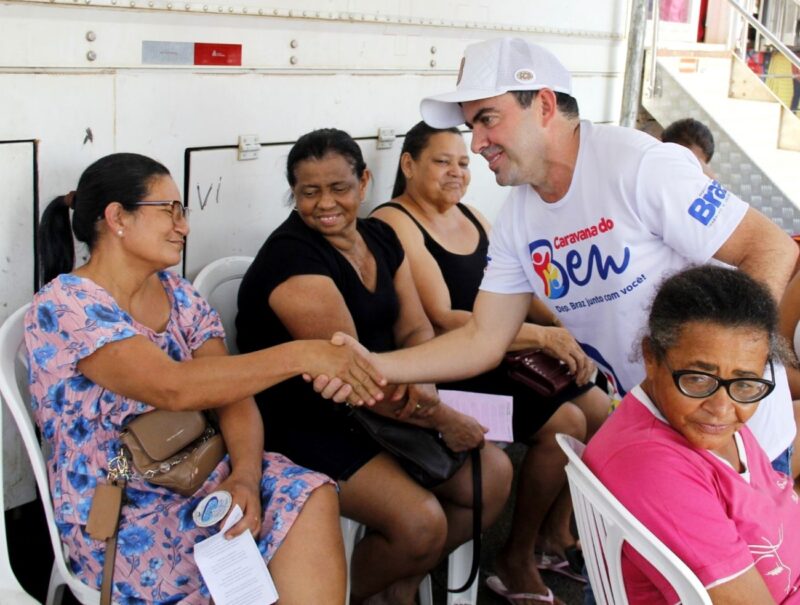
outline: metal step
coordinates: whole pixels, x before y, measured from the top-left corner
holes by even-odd
[[[656,64],[656,83],[653,94],[644,93],[642,105],[663,127],[680,118],[692,117],[705,123],[715,137],[716,150],[711,166],[721,183],[770,218],[789,233],[800,233],[800,181],[797,177],[800,166],[800,152],[778,149],[779,129],[782,118],[780,103],[754,99],[767,97],[750,91],[748,99],[730,97],[731,79],[731,57],[707,56],[693,57],[689,60],[676,56],[658,56]],[[734,70],[734,81],[738,73]]]

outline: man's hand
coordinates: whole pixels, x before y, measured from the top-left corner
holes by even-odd
[[[308,368],[303,376],[308,381],[313,381],[313,388],[324,397],[339,402],[346,401],[353,405],[372,405],[383,397],[382,386],[386,385],[386,380],[375,368],[370,359],[372,355],[354,339],[344,334],[336,332],[329,343],[315,341],[307,362]]]

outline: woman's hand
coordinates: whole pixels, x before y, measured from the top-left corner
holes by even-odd
[[[542,351],[558,359],[566,364],[570,372],[575,378],[577,384],[581,386],[589,382],[596,368],[594,363],[586,354],[569,331],[565,328],[555,327],[545,327],[542,332]]]
[[[440,399],[435,385],[428,383],[422,383],[420,384],[398,385],[391,397],[391,401],[402,401],[405,397],[405,405],[395,413],[398,420],[405,420],[412,417],[419,419],[429,418],[440,403]]]
[[[455,452],[464,451],[484,446],[485,436],[489,429],[481,425],[478,421],[471,417],[456,411],[443,404],[437,407],[436,414],[442,419],[436,422],[435,428],[441,433],[443,439],[449,448]]]
[[[386,385],[386,380],[375,368],[370,358],[371,354],[352,337],[336,332],[329,343],[314,342],[315,346],[307,361],[307,370],[304,374],[305,380],[313,380],[313,389],[324,397],[339,402],[346,401],[353,405],[373,404],[383,398],[382,386]]]
[[[232,495],[231,510],[238,504],[243,514],[242,519],[231,528],[225,535],[227,539],[233,538],[248,530],[257,538],[260,534],[262,523],[262,513],[260,494],[260,477],[246,477],[234,471],[226,480],[219,485],[218,489],[227,491]]]

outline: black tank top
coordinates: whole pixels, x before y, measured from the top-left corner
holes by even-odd
[[[488,247],[489,242],[486,232],[479,221],[469,209],[461,203],[456,204],[460,211],[474,224],[479,234],[479,241],[477,247],[472,253],[465,255],[450,252],[435,241],[421,224],[400,204],[393,202],[388,202],[377,208],[390,207],[395,208],[403,212],[413,221],[423,234],[425,247],[436,261],[442,273],[450,295],[452,309],[459,310],[471,311],[481,283],[487,261]]]

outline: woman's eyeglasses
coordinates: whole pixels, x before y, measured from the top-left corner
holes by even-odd
[[[758,402],[770,394],[775,387],[773,361],[769,359],[769,364],[772,380],[760,378],[743,378],[725,379],[710,373],[694,370],[673,370],[665,359],[665,364],[671,372],[674,383],[680,392],[686,396],[694,398],[703,398],[708,397],[715,393],[719,388],[724,387],[732,401],[743,404],[750,404]]]
[[[182,204],[182,202],[178,200],[167,200],[163,201],[145,201],[137,202],[133,205],[140,206],[161,206],[165,207],[169,206],[171,211],[173,221],[177,223],[188,218],[190,209]]]

